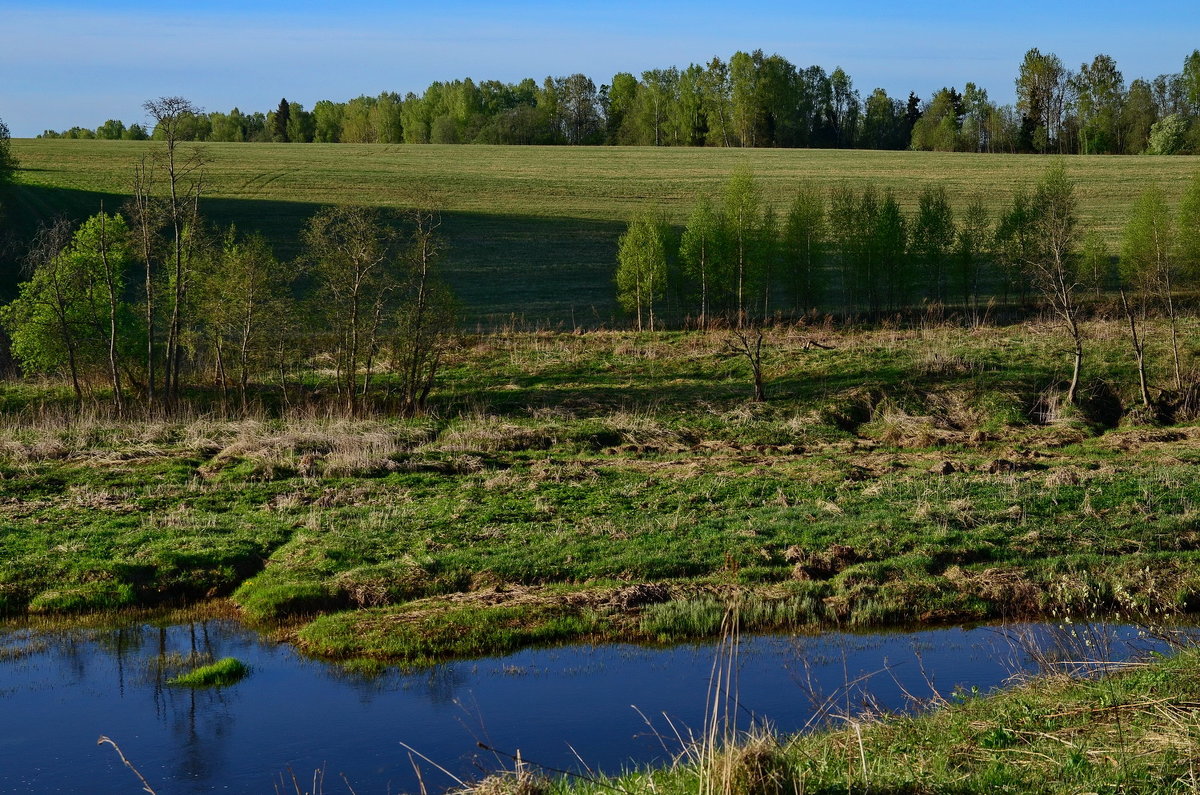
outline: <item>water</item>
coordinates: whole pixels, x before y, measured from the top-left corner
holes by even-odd
[[[553,768],[584,770],[576,753],[591,768],[615,773],[631,765],[668,761],[681,747],[674,731],[700,730],[717,645],[711,644],[652,649],[628,645],[574,646],[523,651],[506,657],[446,664],[417,672],[392,670],[370,678],[304,657],[226,619],[160,628],[144,624],[119,630],[0,634],[0,649],[25,646],[31,652],[15,658],[0,651],[0,793],[131,793],[142,787],[109,746],[96,746],[99,735],[111,736],[158,793],[273,792],[283,774],[292,793],[291,770],[308,790],[315,770],[324,770],[325,793],[349,792],[342,775],[359,795],[415,790],[418,782],[403,742],[464,780],[512,762],[477,746],[477,741]],[[741,722],[763,717],[783,732],[804,729],[816,718],[860,710],[869,694],[875,707],[892,710],[912,708],[912,699],[952,693],[957,687],[991,689],[1035,664],[1007,630],[979,626],[887,634],[744,637],[738,655]],[[162,652],[188,653],[193,649],[241,659],[253,668],[250,677],[229,688],[195,691],[165,685],[155,663]],[[1068,641],[1050,626],[1016,628],[1063,659],[1129,656],[1148,647],[1133,627],[1109,628],[1112,649]],[[418,758],[427,787],[438,791],[454,781]]]

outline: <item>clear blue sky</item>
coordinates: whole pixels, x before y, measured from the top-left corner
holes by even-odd
[[[1017,66],[1028,47],[1054,52],[1073,68],[1101,51],[1115,57],[1127,80],[1180,70],[1184,56],[1200,46],[1200,0],[1134,3],[1107,0],[1019,2],[957,0],[917,3],[847,0],[822,3],[753,0],[638,3],[615,0],[598,4],[512,0],[508,3],[269,0],[159,0],[0,2],[0,114],[17,138],[76,125],[95,127],[109,118],[143,122],[142,101],[162,95],[182,95],[208,110],[269,110],[284,96],[310,107],[319,99],[343,100],[365,93],[420,91],[433,80],[466,77],[509,81],[582,72],[605,84],[614,73],[726,58],[738,49],[777,52],[799,66],[844,67],[864,96],[878,85],[903,98],[911,89],[926,97],[939,87],[975,81],[1000,102],[1011,102]]]

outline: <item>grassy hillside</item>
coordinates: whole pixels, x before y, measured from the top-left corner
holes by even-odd
[[[293,254],[298,230],[319,205],[343,202],[402,208],[431,194],[446,210],[444,230],[452,245],[448,265],[451,281],[472,320],[497,322],[516,314],[536,323],[609,322],[614,312],[612,280],[617,239],[630,213],[648,202],[658,203],[681,226],[696,195],[718,191],[735,169],[747,165],[761,181],[767,198],[782,209],[800,183],[867,185],[893,190],[909,211],[923,186],[942,183],[960,201],[977,192],[998,212],[1016,187],[1032,184],[1052,161],[1045,157],[872,151],[355,145],[285,145],[205,144],[207,215],[215,221],[263,231],[285,255]],[[37,220],[61,211],[80,216],[121,202],[128,191],[133,163],[159,147],[158,143],[19,139],[12,146],[24,166],[8,212],[19,229],[29,229]],[[1114,243],[1134,198],[1149,184],[1160,184],[1173,202],[1200,164],[1200,157],[1072,157],[1064,160],[1069,175],[1078,182],[1084,225],[1097,228]]]

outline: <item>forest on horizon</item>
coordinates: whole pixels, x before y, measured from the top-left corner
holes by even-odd
[[[945,86],[926,99],[912,92],[903,100],[878,87],[864,97],[843,68],[798,67],[779,54],[736,52],[727,62],[716,56],[705,64],[618,73],[601,86],[582,73],[546,78],[540,85],[531,77],[515,83],[467,78],[431,84],[423,93],[365,95],[343,102],[320,100],[310,109],[285,98],[271,111],[198,112],[180,128],[183,140],[226,142],[714,146],[891,149],[979,152],[1079,154],[1200,154],[1200,49],[1184,57],[1180,72],[1127,81],[1111,56],[1100,54],[1074,71],[1056,55],[1033,48],[1025,54],[1015,79],[1016,104],[998,104],[975,82]],[[141,124],[111,119],[95,129],[47,130],[38,137],[141,140],[162,134]]]

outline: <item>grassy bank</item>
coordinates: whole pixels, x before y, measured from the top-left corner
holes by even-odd
[[[641,771],[602,781],[545,779],[533,768],[490,778],[475,789],[479,792],[666,793],[716,793],[767,795],[798,793],[1059,793],[1108,792],[1139,793],[1194,792],[1198,784],[1195,760],[1200,748],[1200,653],[1192,650],[1099,679],[1074,679],[1064,675],[1044,677],[986,697],[965,693],[937,709],[913,717],[849,718],[824,731],[787,738],[766,731],[686,748],[680,762],[668,768]]]
[[[535,324],[595,325],[611,322],[616,312],[612,282],[618,238],[632,214],[656,203],[681,227],[698,194],[718,194],[731,174],[740,167],[752,168],[769,202],[783,212],[800,185],[872,187],[893,190],[906,212],[913,212],[919,191],[932,184],[943,185],[959,206],[978,193],[995,216],[1017,187],[1032,185],[1044,172],[1050,160],[1035,156],[859,151],[445,146],[206,144],[204,215],[215,223],[263,232],[286,258],[297,253],[298,231],[320,206],[341,202],[403,209],[432,195],[445,209],[442,231],[450,245],[445,271],[471,322],[495,324],[517,316]],[[38,221],[64,213],[81,219],[98,211],[101,200],[111,212],[129,194],[133,164],[158,147],[154,142],[19,140],[12,145],[23,166],[18,184],[4,202],[10,220],[28,235]],[[1135,198],[1149,185],[1159,185],[1173,204],[1200,163],[1197,157],[1079,157],[1064,160],[1068,175],[1077,182],[1083,227],[1097,230],[1114,250]]]
[[[1065,366],[1054,331],[1040,326],[859,331],[778,329],[769,340],[768,405],[747,404],[748,375],[723,354],[721,334],[513,334],[472,338],[454,353],[432,417],[409,420],[293,416],[229,421],[198,417],[124,423],[33,404],[53,392],[12,386],[0,436],[0,612],[55,615],[230,595],[250,620],[285,626],[300,646],[319,655],[420,661],[576,638],[667,640],[712,633],[730,596],[746,599],[749,627],[863,626],[1097,611],[1138,615],[1193,611],[1200,603],[1200,485],[1194,477],[1200,434],[1185,405],[1168,426],[1129,424],[1133,377],[1116,324],[1096,323],[1089,327],[1091,380],[1081,409],[1060,406],[1054,391]]]

